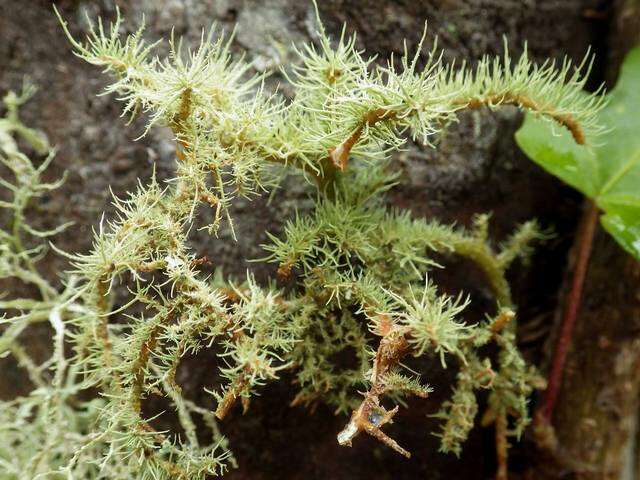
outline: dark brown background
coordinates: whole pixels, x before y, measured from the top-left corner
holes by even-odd
[[[119,195],[134,188],[137,178],[148,179],[155,161],[160,178],[170,177],[174,150],[169,133],[157,128],[141,141],[142,120],[128,128],[113,97],[97,95],[106,84],[106,77],[73,56],[52,11],[51,3],[43,0],[0,0],[0,92],[18,87],[26,74],[41,88],[22,113],[27,124],[43,129],[60,149],[50,174],[71,173],[64,187],[32,208],[36,224],[50,226],[72,219],[76,225],[54,239],[60,249],[82,252],[90,248],[91,234],[103,211],[111,212],[109,186]],[[538,249],[530,266],[518,265],[511,274],[521,319],[519,338],[527,357],[544,369],[565,281],[568,254],[581,212],[581,198],[524,158],[512,139],[521,117],[510,110],[468,113],[443,137],[438,152],[415,146],[398,156],[396,164],[402,173],[402,185],[392,192],[390,202],[418,214],[466,224],[475,212],[493,212],[492,233],[498,242],[520,222],[536,217],[557,236]],[[528,437],[513,448],[511,465],[516,478],[637,478],[638,361],[640,348],[640,273],[637,265],[603,234],[598,233],[581,317],[556,418],[561,449],[553,455],[538,451]],[[590,44],[597,55],[591,86],[613,80],[624,52],[638,40],[639,1],[571,0],[319,0],[319,9],[329,31],[336,33],[346,21],[349,30],[358,32],[359,45],[382,58],[401,51],[403,37],[416,44],[425,19],[429,21],[429,45],[437,34],[447,60],[474,60],[485,54],[501,54],[504,35],[513,54],[521,51],[525,40],[535,59],[560,58],[565,54],[579,61]],[[410,403],[389,431],[415,455],[409,462],[368,438],[359,438],[352,449],[339,448],[334,437],[346,420],[322,406],[314,413],[286,406],[294,394],[287,380],[266,388],[244,417],[237,411],[222,424],[240,465],[228,478],[383,479],[490,478],[494,468],[493,431],[475,429],[460,459],[439,453],[437,440],[428,432],[437,426],[426,415],[436,412],[438,402],[448,395],[451,373],[425,377],[437,389],[431,400]],[[257,69],[290,59],[290,44],[314,38],[316,25],[312,4],[304,0],[178,0],[62,1],[56,2],[77,35],[86,27],[84,15],[112,17],[119,3],[130,32],[145,13],[150,39],[168,35],[172,27],[194,43],[213,20],[229,29],[237,25],[234,49],[245,51]],[[294,207],[307,204],[304,186],[293,180],[275,195],[275,200],[237,201],[234,210],[239,240],[236,244],[224,230],[219,240],[196,234],[194,246],[230,274],[243,274],[248,267],[264,279],[272,269],[247,263],[245,259],[260,257],[266,230],[276,232]],[[212,386],[210,357],[204,354],[184,363],[177,377],[195,399],[211,403],[201,386]],[[441,281],[450,288],[465,288],[480,303],[487,297],[480,280],[464,264],[453,264]],[[28,389],[11,362],[0,362],[0,394],[6,397]],[[68,264],[52,254],[44,265],[51,279]],[[47,332],[33,332],[32,348],[46,343]]]

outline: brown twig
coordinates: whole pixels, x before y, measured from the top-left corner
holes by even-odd
[[[552,112],[542,113],[543,107],[535,101],[527,96],[508,93],[487,95],[482,98],[476,98],[460,100],[453,102],[470,109],[477,109],[483,106],[498,105],[511,105],[521,107],[544,114],[569,130],[576,143],[580,145],[584,145],[586,140],[584,132],[581,126],[571,115],[556,113]]]
[[[398,412],[398,407],[388,411],[380,405],[380,396],[386,391],[385,378],[390,371],[411,349],[406,334],[406,330],[396,326],[392,326],[384,334],[377,351],[371,377],[371,387],[360,405],[353,413],[349,422],[337,436],[339,444],[350,446],[353,439],[363,431],[372,436],[409,459],[411,454],[381,430],[381,427],[387,423],[391,423],[394,416]]]
[[[224,419],[237,399],[241,395],[248,385],[248,381],[247,374],[244,372],[234,379],[234,380],[225,393],[222,399],[219,403],[215,412],[215,416],[220,420]]]
[[[383,108],[377,108],[366,113],[353,133],[339,144],[329,150],[329,154],[330,166],[342,172],[346,170],[351,150],[361,137],[364,128],[374,126],[381,121],[397,119],[398,115],[396,111]],[[536,101],[526,96],[506,92],[501,94],[489,94],[479,98],[466,98],[454,100],[451,104],[460,108],[478,109],[483,106],[498,105],[513,105],[542,113],[544,108]],[[583,129],[573,116],[550,111],[544,113],[559,124],[568,129],[576,142],[581,145],[585,144],[585,135]],[[413,113],[411,109],[407,112]]]
[[[398,115],[392,110],[383,108],[379,108],[368,112],[364,115],[361,122],[351,135],[335,147],[329,150],[329,158],[334,167],[338,169],[343,173],[346,169],[348,163],[350,151],[360,138],[365,127],[370,127],[376,125],[379,121],[394,119]]]
[[[500,311],[498,316],[493,322],[491,326],[491,331],[494,336],[500,334],[505,327],[515,318],[515,313],[512,309],[505,308]]]
[[[132,407],[138,415],[141,413],[142,398],[148,360],[157,343],[157,338],[161,330],[161,326],[159,323],[149,334],[147,339],[142,344],[136,360],[133,365],[132,372],[133,381],[131,387],[131,397]]]

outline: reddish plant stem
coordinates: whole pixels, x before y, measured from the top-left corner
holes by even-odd
[[[568,351],[580,306],[583,287],[591,251],[598,218],[598,208],[592,200],[587,200],[586,210],[583,215],[579,232],[576,242],[577,254],[570,292],[567,298],[567,303],[563,315],[560,333],[558,338],[548,379],[548,386],[545,392],[543,404],[541,410],[542,418],[550,423],[561,385],[563,371]]]

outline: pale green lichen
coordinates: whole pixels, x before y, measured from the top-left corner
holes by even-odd
[[[2,182],[14,198],[3,204],[14,216],[2,233],[1,274],[37,286],[36,298],[1,299],[0,305],[6,312],[0,347],[26,369],[36,388],[29,396],[3,403],[0,413],[0,467],[7,478],[75,478],[201,478],[221,474],[235,461],[222,434],[225,419],[239,398],[245,409],[264,383],[277,380],[285,368],[296,376],[293,404],[329,403],[341,414],[354,411],[338,442],[346,445],[363,430],[405,455],[409,454],[381,430],[398,409],[385,410],[383,399],[403,405],[407,395],[426,397],[431,390],[401,364],[403,356],[439,356],[443,369],[456,362],[459,370],[452,397],[442,405],[442,450],[458,453],[477,415],[476,390],[490,391],[488,420],[495,421],[503,447],[507,436],[518,436],[528,421],[527,397],[540,381],[515,348],[514,310],[505,273],[512,261],[529,253],[529,244],[542,236],[534,221],[524,225],[498,250],[488,240],[488,216],[478,216],[472,229],[447,226],[384,207],[384,194],[399,180],[388,171],[389,154],[403,145],[407,133],[428,143],[464,108],[507,103],[537,111],[569,128],[580,141],[598,131],[593,119],[600,105],[599,97],[580,96],[583,77],[569,75],[569,67],[535,66],[524,55],[512,69],[509,58],[483,61],[475,71],[444,66],[435,51],[427,55],[427,67],[417,68],[421,48],[384,68],[374,66],[344,33],[335,47],[321,27],[319,47],[299,48],[299,61],[289,77],[297,92],[292,102],[262,93],[260,77],[248,78],[248,63],[231,58],[228,39],[213,40],[213,28],[195,51],[186,51],[172,38],[168,57],[160,60],[143,40],[143,28],[122,40],[119,17],[110,27],[93,26],[85,43],[75,40],[61,20],[76,55],[116,76],[106,92],[118,94],[128,115],[147,114],[148,124],[171,127],[176,139],[175,176],[163,186],[154,178],[124,199],[116,199],[117,215],[100,223],[91,252],[69,256],[72,267],[60,290],[46,281],[36,265],[43,246],[30,242],[60,231],[40,232],[27,225],[23,211],[34,195],[57,186],[42,183],[39,176],[50,160],[36,168],[17,148],[11,134],[21,134],[39,153],[46,149],[41,136],[18,123],[16,95],[7,97],[8,117],[0,122],[1,157],[14,174],[16,183]],[[209,231],[214,234],[222,221],[231,221],[228,207],[235,197],[261,193],[289,170],[311,180],[319,187],[313,212],[290,219],[281,237],[270,237],[267,260],[278,264],[278,277],[289,287],[259,286],[250,275],[241,283],[199,273],[203,260],[189,246],[189,232],[205,206],[213,210]],[[496,298],[496,307],[480,325],[464,321],[466,297],[442,295],[426,276],[437,264],[433,254],[464,256],[479,266]],[[223,383],[211,391],[218,405],[213,413],[185,398],[175,376],[183,356],[212,348],[219,358],[218,366],[204,366]],[[31,323],[48,321],[55,332],[53,359],[37,366],[17,338]],[[142,408],[150,396],[160,397],[176,411],[181,433],[158,431]],[[486,356],[481,347],[493,341],[499,350],[496,360]],[[101,393],[88,401],[80,392],[88,390]],[[353,356],[356,363],[348,367],[342,356]],[[203,442],[201,428],[208,429],[209,441]],[[506,432],[507,415],[515,429]]]

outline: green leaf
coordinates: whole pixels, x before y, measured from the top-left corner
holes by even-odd
[[[636,258],[640,260],[640,48],[636,48],[628,54],[623,64],[617,86],[607,97],[608,103],[599,115],[599,122],[606,127],[606,133],[594,140],[595,146],[577,145],[567,130],[529,114],[523,125],[516,134],[517,143],[530,158],[551,173],[594,200],[603,213],[601,220],[602,225],[617,241],[624,248]]]

